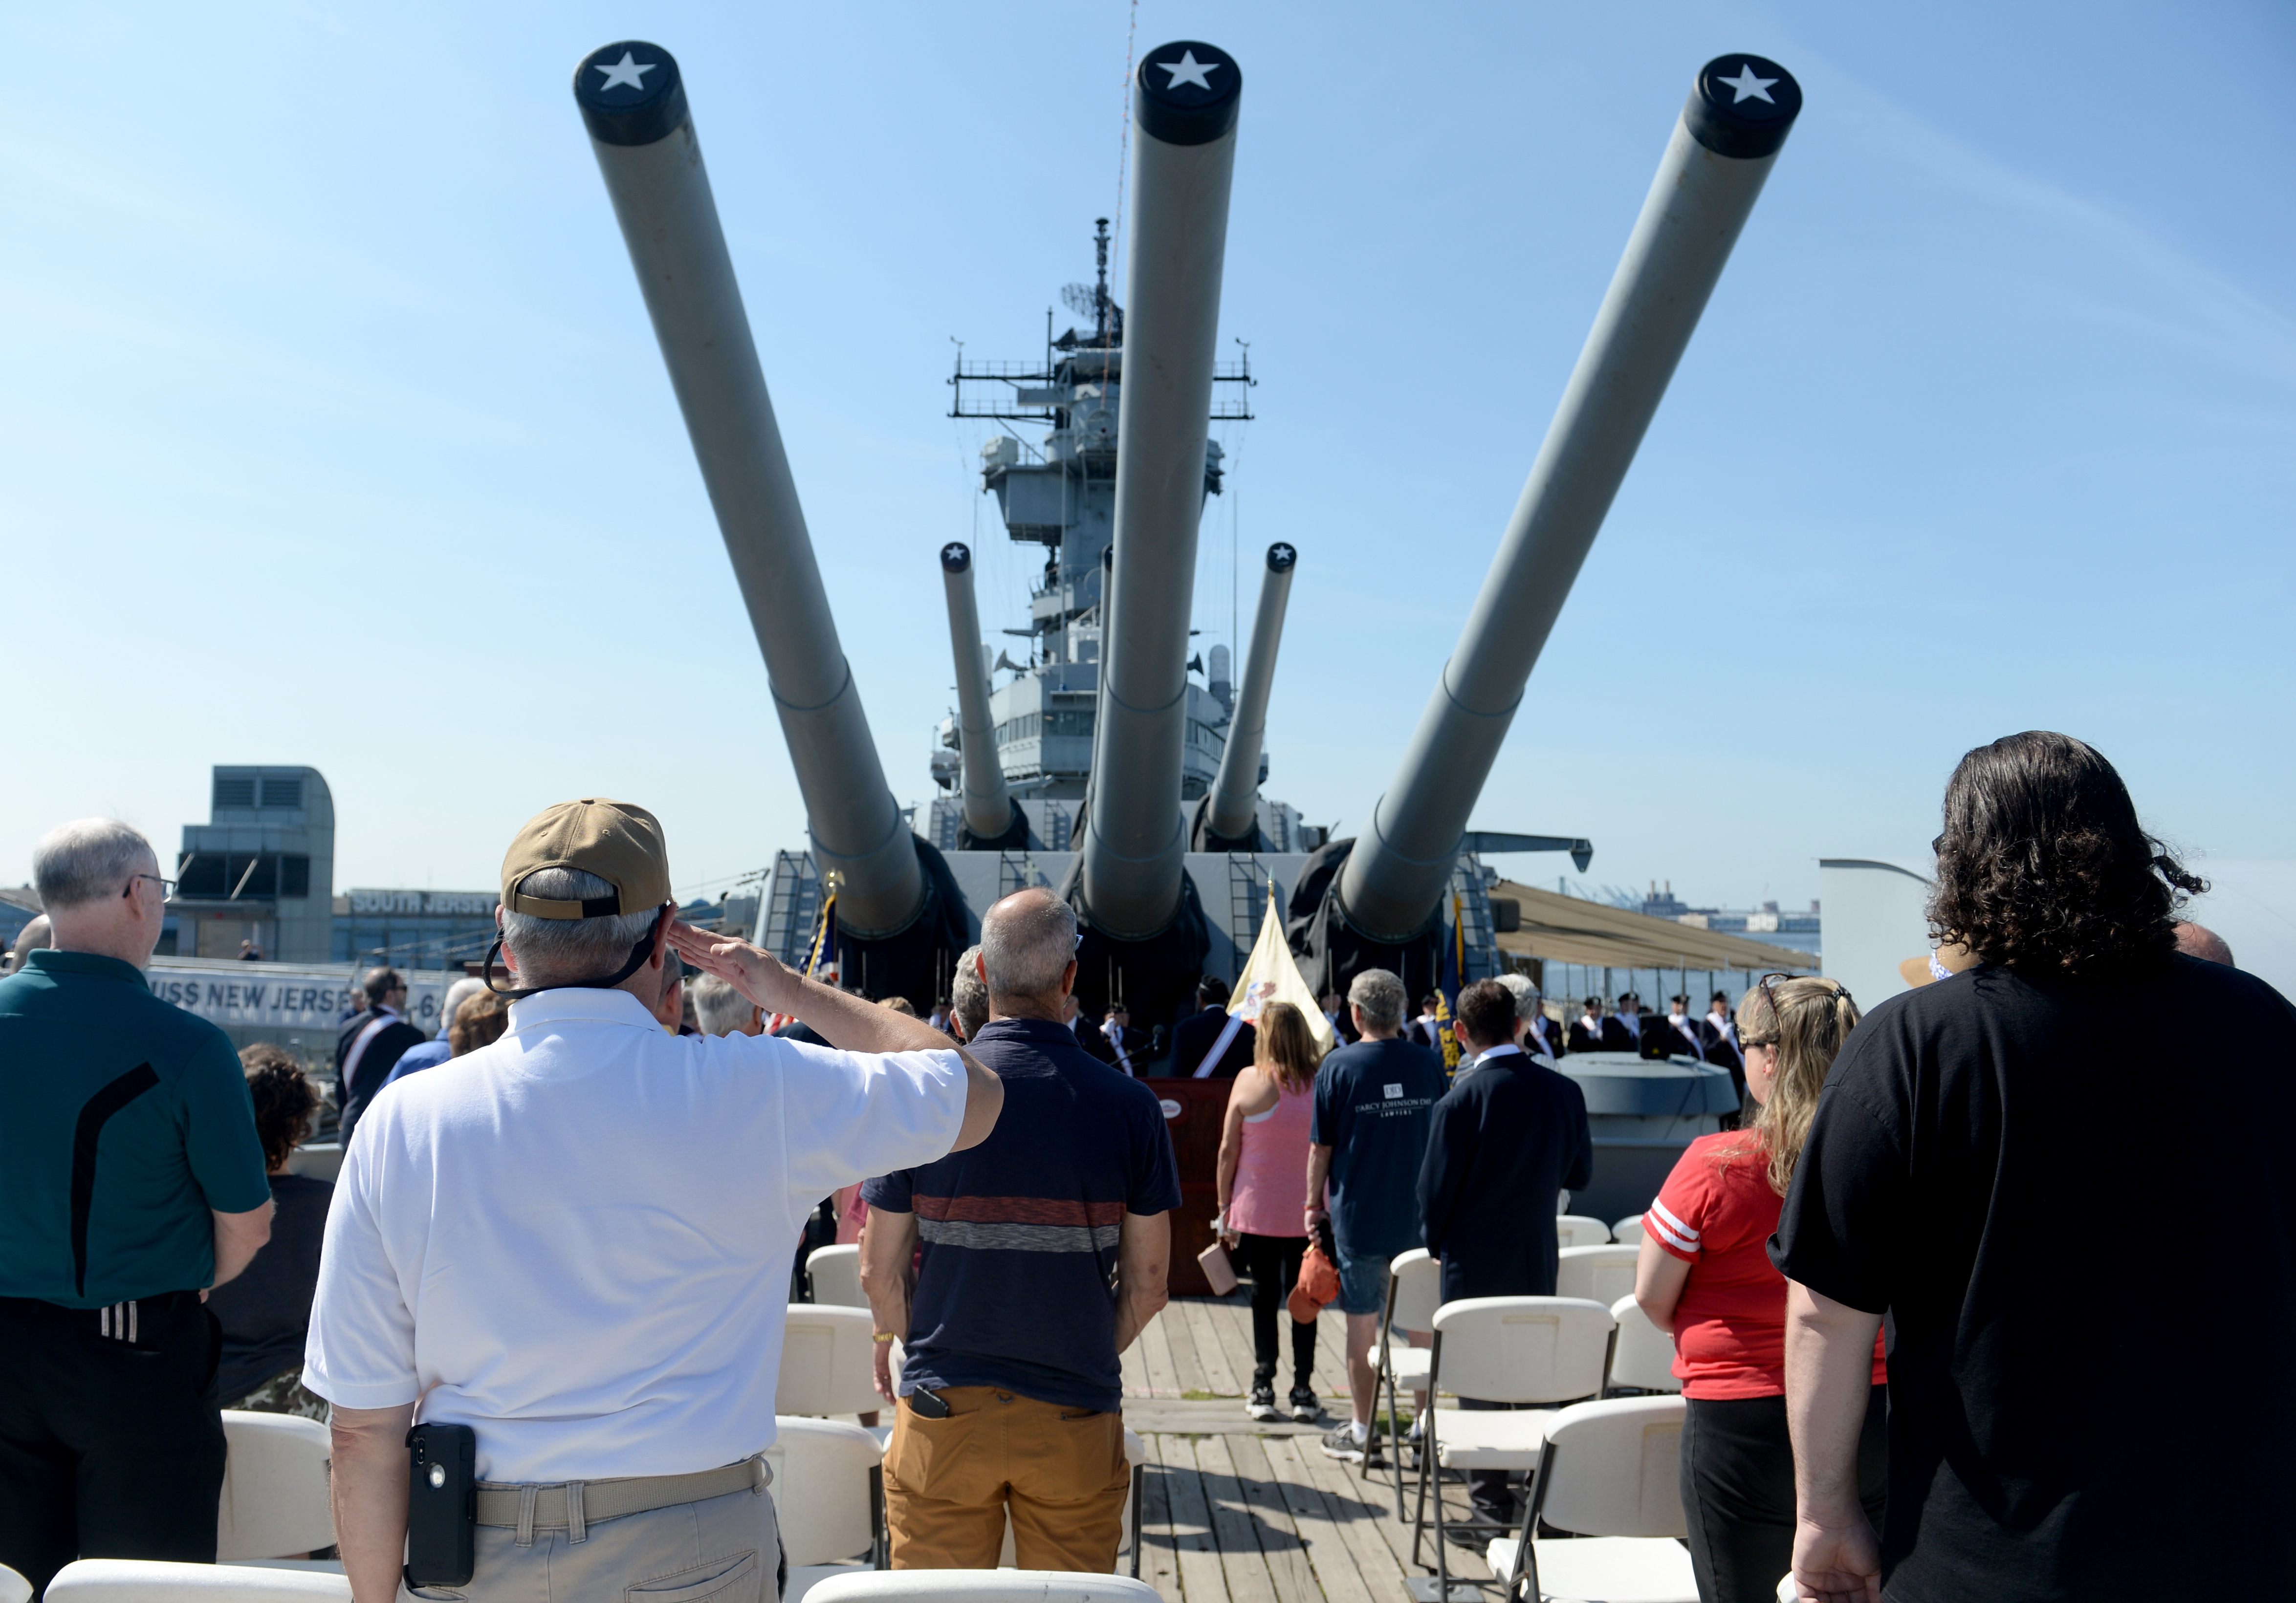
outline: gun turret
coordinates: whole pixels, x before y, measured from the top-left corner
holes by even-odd
[[[659,45],[626,40],[593,53],[576,70],[574,89],[767,667],[774,706],[788,743],[820,870],[838,876],[840,936],[948,938],[916,840],[888,787],[825,593],[728,254],[676,61]],[[882,990],[929,987],[922,979],[881,985]],[[962,904],[955,910],[957,946],[964,939]]]
[[[998,757],[989,702],[988,668],[980,635],[971,550],[962,542],[949,542],[940,550],[958,699],[958,732],[963,821],[958,849],[997,848],[1025,844],[1027,821],[1011,797]]]
[[[1544,643],[1802,102],[1798,84],[1783,68],[1757,56],[1733,54],[1710,61],[1698,74],[1633,233],[1472,609],[1396,773],[1336,877],[1338,908],[1348,928],[1374,944],[1416,941],[1435,920],[1469,820]]]
[[[1171,929],[1185,911],[1182,869],[1187,841],[1179,810],[1186,717],[1188,633],[1199,521],[1206,482],[1206,449],[1241,75],[1225,51],[1185,40],[1146,53],[1138,73],[1129,188],[1135,216],[1127,243],[1127,295],[1114,510],[1114,595],[1105,598],[1100,709],[1077,896],[1086,923],[1103,938],[1149,941]]]
[[[1296,547],[1286,541],[1267,547],[1263,579],[1252,634],[1218,773],[1202,818],[1207,837],[1199,850],[1229,849],[1232,842],[1250,847],[1259,842],[1257,804],[1267,707],[1297,555]]]

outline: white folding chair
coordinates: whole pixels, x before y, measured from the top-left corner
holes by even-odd
[[[1559,1254],[1556,1295],[1597,1301],[1608,1308],[1621,1296],[1633,1294],[1639,1247],[1613,1245],[1562,1247]]]
[[[1566,1297],[1505,1296],[1464,1299],[1446,1304],[1435,1314],[1431,1384],[1457,1396],[1518,1405],[1560,1403],[1600,1394],[1616,1327],[1606,1304]],[[1559,1416],[1551,1409],[1498,1411],[1440,1410],[1431,1406],[1420,1416],[1427,1424],[1414,1522],[1413,1564],[1418,1560],[1431,1482],[1436,1484],[1434,1518],[1439,1600],[1449,1599],[1445,1511],[1439,1479],[1441,1470],[1535,1470],[1540,1461],[1549,1423]],[[1470,1521],[1470,1526],[1505,1534],[1505,1528]]]
[[[1639,1247],[1645,1232],[1643,1215],[1637,1215],[1616,1222],[1612,1227],[1614,1238],[1619,1244]]]
[[[28,1603],[31,1597],[31,1590],[29,1581],[18,1572],[4,1565],[0,1565],[0,1603]]]
[[[1372,1354],[1378,1369],[1374,1397],[1383,1389],[1394,1456],[1398,1521],[1404,1517],[1403,1435],[1398,1426],[1400,1392],[1425,1390],[1431,1364],[1431,1349],[1409,1345],[1405,1333],[1431,1333],[1440,1298],[1440,1264],[1423,1247],[1399,1254],[1389,1265],[1387,1303]],[[1367,1480],[1378,1436],[1375,1419],[1358,1477]]]
[[[767,1451],[783,1550],[790,1566],[785,1600],[792,1600],[820,1581],[860,1566],[882,1568],[889,1560],[885,1528],[881,1447],[877,1436],[857,1425],[836,1420],[776,1415],[776,1441]]]
[[[1652,1323],[1631,1294],[1614,1302],[1611,1310],[1619,1329],[1605,1387],[1606,1394],[1621,1389],[1679,1394],[1683,1382],[1671,1372],[1676,1353],[1672,1337]]]
[[[1485,1556],[1495,1574],[1504,1577],[1508,1598],[1520,1587],[1525,1599],[1603,1599],[1608,1603],[1696,1603],[1698,1593],[1688,1552],[1677,1539],[1687,1534],[1678,1487],[1679,1442],[1685,1404],[1679,1397],[1613,1399],[1584,1403],[1560,1411],[1550,1423],[1521,1535],[1488,1543]],[[1570,1540],[1536,1540],[1532,1534],[1540,1522],[1580,1534]]]
[[[1078,1573],[998,1570],[914,1570],[845,1573],[820,1583],[810,1593],[807,1603],[1160,1603],[1158,1593],[1148,1584],[1128,1577]]]
[[[217,1560],[299,1558],[336,1543],[330,1505],[328,1466],[332,1450],[329,1428],[314,1420],[289,1415],[229,1410],[221,1412],[227,1449],[226,1473],[218,1503]]]
[[[65,1566],[51,1582],[44,1596],[53,1603],[348,1603],[352,1594],[346,1575],[327,1571],[116,1559],[81,1559]]]
[[[866,1308],[868,1304],[859,1282],[859,1245],[851,1243],[818,1247],[808,1256],[807,1268],[816,1304]]]
[[[1131,1479],[1127,1512],[1118,1551],[1119,1569],[1113,1573],[1125,1574],[1128,1563],[1130,1576],[1139,1575],[1145,1471],[1148,1455],[1144,1439],[1128,1427],[1124,1430],[1125,1450]],[[998,1567],[1008,1570],[1017,1567],[1016,1547],[1008,1508]]]
[[[1599,1219],[1587,1215],[1564,1214],[1558,1215],[1555,1221],[1560,1246],[1566,1248],[1609,1245],[1611,1239],[1611,1227]]]
[[[866,1309],[792,1303],[787,1306],[783,1352],[775,1394],[775,1414],[839,1416],[880,1411],[886,1405],[873,1388],[873,1318]]]

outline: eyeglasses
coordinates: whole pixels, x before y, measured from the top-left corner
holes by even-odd
[[[130,875],[130,885],[123,888],[123,898],[132,893],[132,887],[134,880],[149,879],[159,885],[163,900],[175,898],[177,893],[179,881],[155,874],[140,872]]]

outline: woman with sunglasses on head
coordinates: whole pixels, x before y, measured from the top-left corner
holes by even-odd
[[[1786,1283],[1766,1252],[1827,1075],[1859,1015],[1847,990],[1831,979],[1770,975],[1742,998],[1736,1018],[1748,1092],[1760,1111],[1748,1127],[1702,1137],[1688,1145],[1645,1217],[1634,1296],[1645,1315],[1673,1335],[1686,1405],[1680,1454],[1680,1482],[1694,1573],[1702,1603],[1771,1599],[1792,1559],[1796,1504],[1784,1380]],[[1878,1339],[1859,1461],[1861,1499],[1878,1523],[1886,1484],[1885,1373]]]

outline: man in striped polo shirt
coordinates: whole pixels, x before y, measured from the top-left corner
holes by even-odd
[[[879,1388],[897,1408],[884,1479],[894,1568],[994,1568],[1009,1513],[1021,1568],[1108,1573],[1114,1566],[1128,1489],[1118,1356],[1166,1302],[1170,1211],[1181,1201],[1176,1165],[1156,1096],[1085,1051],[1062,1018],[1076,976],[1077,920],[1065,903],[1039,887],[1004,897],[984,918],[978,969],[988,993],[989,1018],[967,1044],[1004,1084],[1004,1109],[988,1141],[931,1164],[865,1182],[862,1274],[877,1324]],[[895,1397],[886,1360],[893,1335],[905,1340],[904,1372]]]

